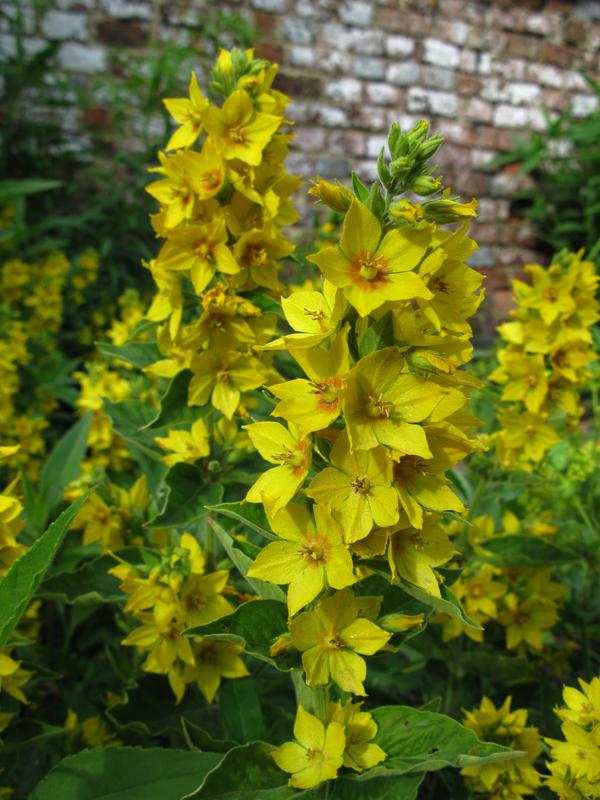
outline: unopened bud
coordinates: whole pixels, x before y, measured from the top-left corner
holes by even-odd
[[[440,190],[442,186],[441,181],[433,176],[424,175],[416,178],[411,185],[411,190],[416,194],[423,196],[428,196]]]
[[[308,193],[318,198],[318,202],[325,204],[336,211],[343,212],[347,211],[353,199],[353,193],[347,188],[341,185],[332,183],[318,177],[309,190]]]

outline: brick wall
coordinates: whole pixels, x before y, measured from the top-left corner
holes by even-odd
[[[353,168],[363,177],[373,177],[376,158],[390,123],[397,119],[406,126],[425,116],[448,140],[437,161],[453,189],[467,198],[478,196],[481,213],[474,234],[481,246],[471,262],[486,271],[494,295],[495,317],[503,314],[509,299],[507,278],[526,261],[538,257],[532,230],[511,214],[510,200],[524,180],[513,167],[500,171],[489,164],[495,155],[508,149],[520,134],[545,127],[543,108],[555,112],[572,104],[579,115],[586,115],[598,102],[577,70],[582,69],[598,79],[600,44],[600,1],[523,0],[519,2],[463,0],[226,0],[218,8],[241,13],[260,33],[259,54],[281,63],[278,86],[294,98],[288,114],[296,123],[297,138],[289,167],[305,176],[346,177]],[[155,48],[165,41],[201,41],[203,29],[189,25],[190,18],[201,19],[204,11],[216,8],[213,0],[59,0],[39,21],[31,17],[27,47],[31,52],[49,40],[60,40],[59,62],[63,70],[86,76],[109,69],[114,50]],[[0,47],[7,53],[13,47],[10,37],[0,31]]]

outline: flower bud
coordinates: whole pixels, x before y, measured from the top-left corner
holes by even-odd
[[[353,198],[352,192],[344,186],[326,181],[318,177],[307,193],[317,197],[319,202],[327,205],[335,211],[344,212],[348,210]]]

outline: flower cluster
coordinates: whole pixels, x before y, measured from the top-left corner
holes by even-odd
[[[494,518],[483,514],[471,520],[468,527],[456,522],[450,529],[457,533],[456,544],[461,547],[466,563],[463,573],[450,588],[471,618],[483,627],[494,621],[505,629],[505,645],[507,649],[539,654],[544,648],[544,634],[557,623],[560,602],[566,592],[561,584],[552,580],[550,567],[542,566],[503,567],[481,564],[479,558],[490,554],[485,544],[502,536],[525,535],[544,539],[552,535],[556,529],[541,518],[534,522],[521,521],[509,510],[503,514],[502,530],[495,530]],[[484,642],[484,631],[464,625],[458,619],[438,614],[437,620],[443,623],[442,641],[449,641],[464,633],[476,642]]]
[[[0,491],[0,579],[7,573],[12,563],[22,555],[28,548],[17,539],[24,525],[22,518],[23,506],[15,492],[16,480]],[[0,694],[4,692],[23,704],[27,704],[27,699],[21,688],[30,680],[33,673],[21,666],[21,661],[12,656],[12,646],[0,651]],[[3,444],[0,448],[0,466],[19,453],[19,445],[8,446]],[[10,722],[14,714],[10,712],[0,711],[0,734]]]
[[[386,755],[379,745],[371,741],[377,733],[377,726],[371,714],[361,710],[361,703],[353,703],[350,699],[344,706],[340,701],[328,704],[325,722],[305,710],[301,704],[298,708],[294,728],[295,741],[285,743],[272,752],[272,757],[281,769],[290,773],[289,786],[302,789],[311,788],[329,779],[335,778],[339,769],[343,766],[358,772],[374,766],[384,760]]]
[[[228,583],[229,574],[227,570],[205,571],[206,563],[204,552],[193,535],[183,532],[175,545],[161,547],[158,553],[145,549],[145,563],[136,566],[123,561],[109,571],[121,580],[121,589],[129,596],[124,610],[134,616],[138,623],[123,641],[123,645],[136,647],[147,655],[142,669],[147,672],[166,675],[178,703],[183,698],[188,684],[195,683],[208,702],[212,702],[223,678],[245,677],[249,673],[240,657],[243,648],[236,644],[185,636],[184,631],[188,628],[208,623],[233,611],[233,606],[226,595],[233,596],[237,593]]]
[[[545,269],[537,264],[524,268],[530,277],[530,283],[515,280],[513,284],[517,308],[510,313],[514,319],[499,326],[498,331],[505,344],[498,352],[499,367],[490,375],[491,379],[503,385],[501,398],[507,405],[498,415],[500,429],[492,436],[499,459],[504,467],[531,470],[542,461],[545,453],[561,440],[559,435],[579,420],[583,411],[578,392],[589,377],[589,365],[597,358],[590,330],[600,317],[598,302],[595,297],[598,280],[593,261],[582,261],[582,252],[576,254],[563,252],[556,256],[549,268]]]
[[[464,724],[485,740],[508,746],[517,751],[523,751],[524,755],[512,760],[498,761],[480,766],[467,766],[460,771],[468,788],[476,794],[480,794],[493,800],[521,800],[524,796],[532,795],[541,784],[541,777],[533,765],[542,751],[542,742],[538,729],[532,726],[527,726],[528,713],[526,709],[511,710],[512,697],[508,697],[499,709],[485,696],[478,709],[465,712]]]
[[[441,597],[441,578],[435,570],[450,559],[455,551],[440,521],[442,512],[464,510],[445,473],[477,446],[470,434],[474,421],[466,410],[470,389],[477,382],[461,368],[471,356],[469,319],[481,301],[481,276],[464,263],[477,245],[468,237],[466,223],[451,232],[438,227],[428,199],[422,203],[423,213],[409,220],[396,214],[402,191],[418,191],[418,175],[428,175],[426,162],[442,143],[439,137],[428,138],[428,124],[420,123],[406,134],[393,125],[388,142],[391,161],[379,160],[380,181],[369,190],[354,175],[354,192],[319,179],[311,191],[324,203],[345,214],[340,240],[309,257],[322,274],[322,288],[295,290],[280,302],[290,331],[260,349],[288,352],[299,367],[301,376],[266,387],[277,402],[270,415],[286,422],[258,421],[245,426],[253,446],[273,467],[262,474],[245,496],[250,503],[262,503],[276,540],[264,546],[247,575],[287,587],[290,643],[300,654],[308,687],[327,687],[332,683],[345,692],[365,696],[366,658],[385,648],[392,635],[380,617],[381,597],[361,595],[353,589],[368,572],[360,562],[375,559],[391,581],[417,586],[428,595]],[[278,751],[277,763],[292,774],[291,785],[311,786],[333,775],[342,763],[341,735],[336,722],[322,718],[314,732],[314,741],[335,742],[322,773],[304,763],[300,751],[304,740]],[[469,212],[446,192],[438,201],[447,205],[443,221],[458,221]],[[296,725],[307,723],[302,713]],[[406,628],[418,621],[405,620]]]
[[[545,784],[564,800],[593,800],[600,797],[600,677],[594,677],[589,683],[579,678],[580,690],[573,687],[564,687],[563,696],[565,707],[554,709],[562,722],[561,727],[564,740],[550,739],[545,740],[550,747],[551,761],[546,764],[552,776],[545,778]]]
[[[156,232],[165,240],[156,258],[147,265],[159,289],[146,317],[158,325],[157,343],[163,358],[146,368],[153,375],[170,378],[187,368],[192,374],[188,390],[189,406],[213,406],[211,417],[220,428],[210,433],[234,440],[237,434],[234,415],[247,413],[241,397],[276,378],[267,353],[258,358],[254,348],[274,337],[277,316],[262,310],[270,302],[263,292],[279,294],[282,288],[278,276],[280,259],[291,254],[294,248],[282,232],[282,227],[298,218],[288,198],[300,181],[286,172],[284,162],[291,136],[281,131],[287,98],[271,87],[278,67],[253,57],[252,51],[220,51],[213,73],[212,90],[225,96],[221,107],[204,97],[193,74],[187,98],[165,100],[166,107],[179,124],[155,170],[163,177],[146,188],[161,204],[160,211],[151,218]]]
[[[19,463],[26,468],[30,476],[35,476],[46,450],[43,433],[48,427],[48,417],[58,405],[57,387],[62,377],[58,370],[64,366],[57,363],[57,340],[65,321],[64,309],[72,304],[82,305],[84,292],[96,278],[99,262],[97,255],[91,251],[87,251],[70,263],[62,252],[53,253],[29,263],[16,258],[0,264],[0,435],[2,441],[19,445]],[[9,463],[15,466],[14,457]]]

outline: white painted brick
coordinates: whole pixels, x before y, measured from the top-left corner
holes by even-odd
[[[314,33],[313,24],[305,20],[289,16],[284,16],[282,25],[284,38],[289,41],[297,45],[311,45],[314,41]]]
[[[341,127],[348,127],[350,123],[347,114],[344,110],[325,104],[318,104],[315,109],[317,115],[318,121],[325,126],[334,128]]]
[[[355,32],[337,23],[326,23],[321,30],[321,38],[324,45],[341,50],[348,50],[352,48],[355,40]]]
[[[457,20],[448,24],[446,29],[448,38],[454,43],[458,45],[464,45],[467,40],[469,32],[469,26],[463,22]]]
[[[68,71],[90,74],[100,72],[106,69],[107,60],[107,56],[105,48],[99,46],[70,43],[66,43],[61,46],[59,53],[59,62],[62,68]]]
[[[478,65],[477,70],[479,74],[484,75],[490,75],[492,68],[492,61],[491,54],[487,52],[481,52],[479,56]]]
[[[515,82],[507,85],[507,93],[509,102],[514,105],[526,105],[538,102],[540,95],[540,87],[534,83],[520,82]]]
[[[547,128],[547,124],[545,115],[540,108],[532,108],[527,110],[528,118],[528,125],[535,130],[539,131],[543,131]]]
[[[573,70],[569,70],[564,75],[564,86],[568,89],[580,91],[589,91],[589,86],[581,74]]]
[[[408,37],[400,35],[391,35],[386,37],[385,42],[385,50],[388,55],[394,57],[405,57],[411,55],[415,48],[415,41]]]
[[[288,60],[290,65],[298,67],[311,67],[315,65],[316,61],[316,55],[314,50],[312,47],[298,46],[291,46],[288,51]]]
[[[457,96],[451,93],[420,88],[421,87],[412,87],[408,93],[408,110],[411,112],[426,112],[434,116],[438,115],[452,117],[456,116],[458,109],[458,101]]]
[[[121,19],[137,19],[152,20],[153,16],[153,9],[151,3],[145,3],[134,0],[101,0],[101,10],[105,11],[110,17]]]
[[[424,42],[424,60],[429,63],[447,68],[456,68],[460,62],[460,52],[458,48],[453,45],[434,38],[426,38]]]
[[[572,111],[575,116],[582,117],[586,117],[598,108],[599,104],[598,96],[592,95],[578,94],[574,96],[572,106]]]
[[[522,128],[526,126],[529,120],[527,110],[523,108],[505,104],[501,104],[495,108],[493,118],[493,122],[496,127],[507,128]]]
[[[467,118],[480,122],[490,122],[492,118],[492,105],[489,103],[476,97],[472,97],[468,102],[466,109],[466,114]]]
[[[477,71],[477,64],[478,60],[476,51],[468,49],[463,49],[460,54],[460,69],[466,72],[473,73]]]
[[[484,100],[495,103],[508,101],[508,90],[505,84],[496,78],[487,78],[483,80],[480,95]]]
[[[483,171],[491,169],[491,162],[496,154],[494,151],[482,149],[472,149],[470,152],[470,164],[476,169]]]
[[[41,28],[44,35],[51,40],[64,40],[71,39],[86,40],[87,34],[86,16],[82,14],[70,13],[58,11],[50,11],[44,17]]]
[[[564,84],[565,75],[563,71],[551,65],[532,64],[529,68],[530,77],[542,84],[554,88],[562,88]]]
[[[365,84],[366,94],[368,102],[374,103],[378,105],[399,105],[402,95],[401,90],[386,83],[380,82],[370,83]]]
[[[355,56],[353,64],[353,73],[359,78],[363,78],[369,80],[383,80],[385,76],[386,66],[384,61],[380,58],[369,56]]]
[[[326,86],[325,93],[327,97],[335,102],[346,104],[359,103],[362,97],[362,82],[353,78],[343,78],[338,80],[328,82]]]
[[[376,135],[372,136],[369,136],[367,144],[367,155],[372,158],[377,159],[383,146],[386,147],[387,141],[387,137],[383,135]]]
[[[356,53],[368,55],[383,55],[384,51],[384,35],[382,31],[378,30],[368,30],[354,29],[353,40],[352,46]]]
[[[372,3],[361,0],[346,0],[339,6],[339,17],[345,23],[352,26],[365,27],[371,25],[373,17],[374,8]]]
[[[420,68],[419,64],[413,61],[390,64],[386,73],[386,80],[394,85],[405,86],[413,85],[419,81],[420,77]]]
[[[351,68],[351,57],[349,52],[340,50],[330,50],[319,56],[318,61],[319,68],[327,72],[334,74],[345,75],[349,73]]]

